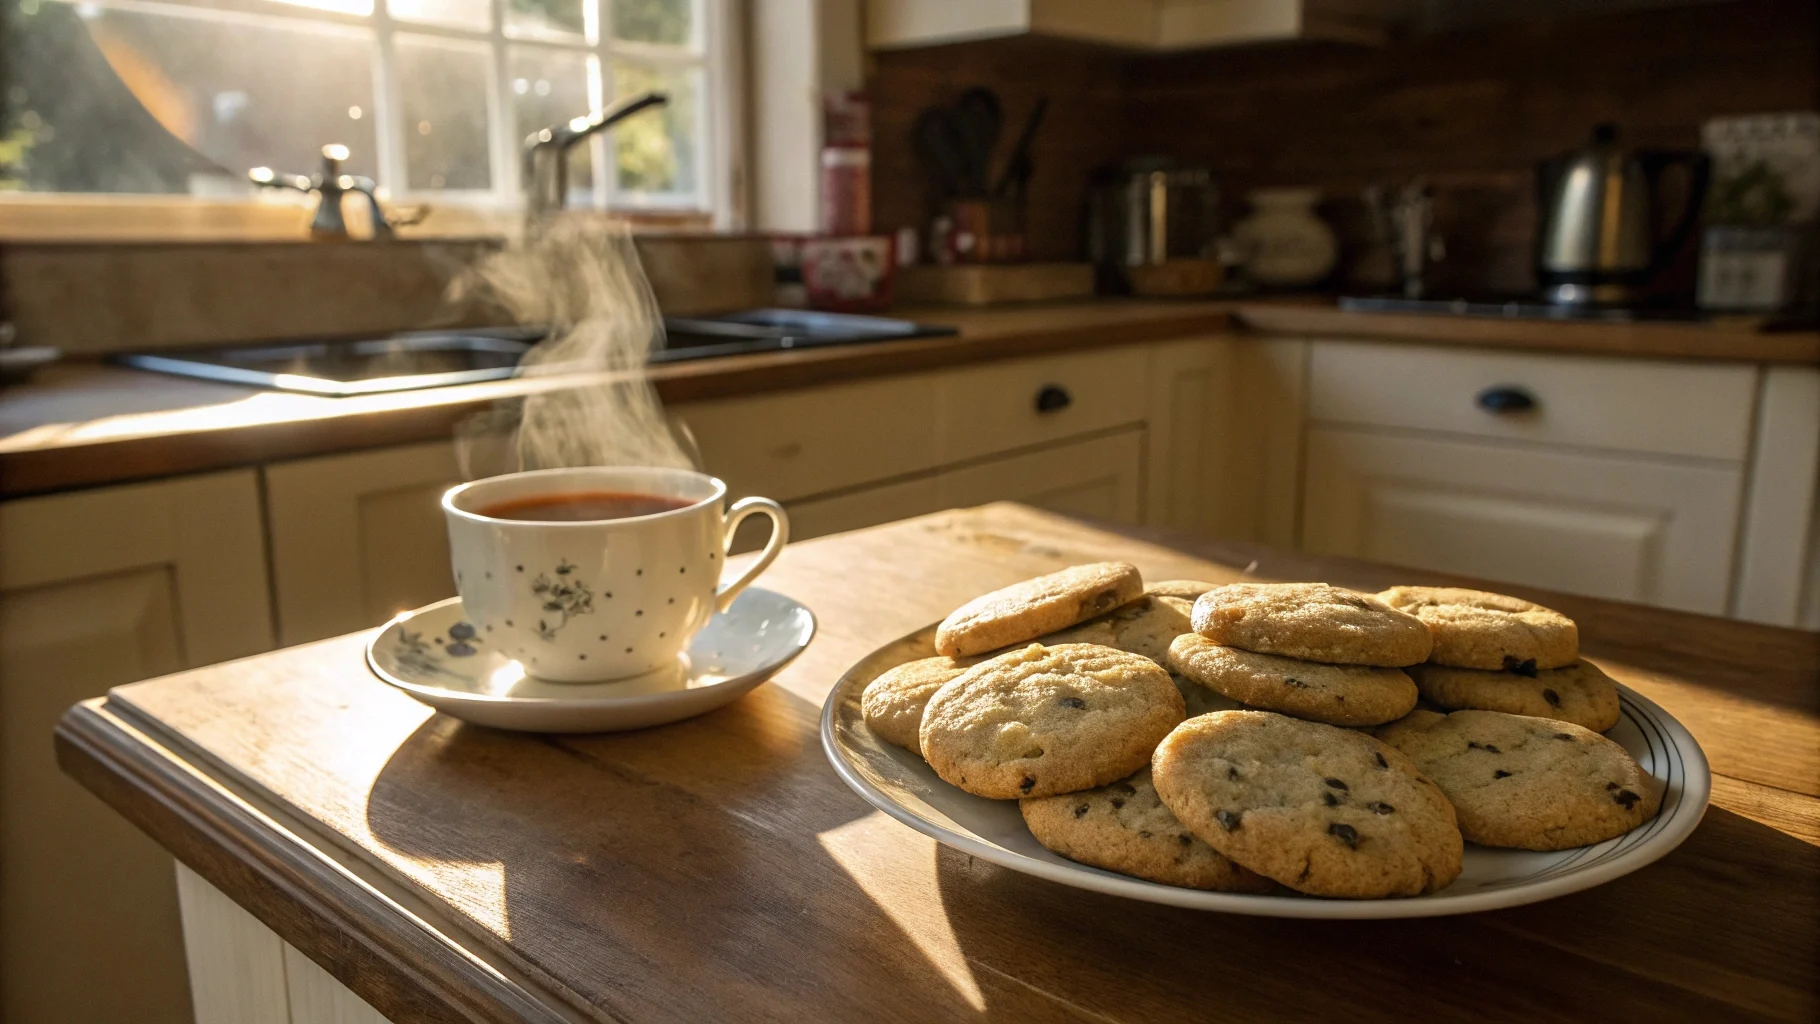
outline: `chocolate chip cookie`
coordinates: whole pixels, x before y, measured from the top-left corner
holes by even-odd
[[[1446,710],[1467,709],[1493,711],[1567,721],[1601,734],[1616,725],[1620,715],[1620,703],[1616,683],[1595,665],[1582,659],[1562,668],[1537,670],[1533,674],[1456,668],[1427,664],[1408,668],[1424,699]]]
[[[1578,656],[1578,636],[1576,623],[1559,612],[1518,598],[1468,589],[1406,586],[1389,588],[1376,596],[1386,604],[1420,618],[1434,634],[1433,649],[1427,660],[1450,667],[1527,672],[1564,667],[1573,663]]]
[[[861,697],[861,711],[869,728],[887,741],[920,753],[919,732],[924,710],[929,698],[943,685],[961,674],[980,659],[960,659],[938,656],[909,662],[887,670],[866,686]]]
[[[1192,600],[1147,594],[1106,614],[1041,638],[1039,642],[1049,645],[1065,643],[1095,643],[1142,655],[1162,664],[1166,661],[1170,643],[1179,635],[1191,632]]]
[[[1299,891],[1318,896],[1361,898],[1420,895],[1449,885],[1460,873],[1463,843],[1451,806],[1434,783],[1423,777],[1405,755],[1365,733],[1258,711],[1233,711],[1200,716],[1178,726],[1159,744],[1153,759],[1154,783],[1163,803],[1197,836],[1237,863]]]
[[[1216,643],[1255,652],[1329,663],[1401,667],[1427,660],[1432,644],[1428,627],[1415,617],[1396,610],[1374,598],[1322,583],[1290,583],[1286,584],[1232,584],[1209,591],[1196,600],[1193,610],[1194,631]]]
[[[974,795],[998,799],[1044,796],[1094,788],[1125,777],[1144,765],[1157,742],[1185,717],[1184,702],[1166,671],[1146,657],[1097,645],[1070,644],[1051,647],[1033,644],[978,664],[941,687],[929,700],[920,727],[920,749],[942,779]]]
[[[1063,795],[1020,800],[1020,811],[1033,836],[1047,848],[1071,860],[1160,883],[1206,890],[1259,893],[1271,891],[1275,883],[1237,865],[1188,831],[1161,802],[1152,783],[1150,768],[1146,767],[1130,777],[1099,788]]]
[[[979,597],[958,608],[939,625],[935,640],[936,653],[955,657],[981,654],[1025,642],[1076,624],[1130,602],[1142,595],[1143,585],[1138,569],[1126,563],[1102,562],[1074,566],[1055,573],[1027,580]]]
[[[1401,717],[1414,708],[1418,697],[1416,685],[1403,670],[1359,665],[1332,665],[1246,651],[1220,645],[1190,632],[1175,638],[1168,651],[1169,667],[1188,678],[1244,705],[1334,725],[1351,726],[1381,725]]]
[[[1661,802],[1656,784],[1618,743],[1574,724],[1548,719],[1466,709],[1445,715],[1420,711],[1378,730],[1376,735],[1403,752],[1439,785],[1457,810],[1460,829],[1467,839],[1483,845],[1549,851],[1597,843],[1624,834],[1654,816]]]
[[[1202,594],[1210,590],[1216,589],[1219,585],[1211,582],[1185,579],[1175,579],[1151,583],[1146,586],[1144,592],[1149,595],[1183,599],[1191,603]]]

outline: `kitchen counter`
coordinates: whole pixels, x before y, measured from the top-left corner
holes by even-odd
[[[124,687],[68,711],[55,741],[63,768],[171,851],[180,861],[393,1021],[1002,1020],[1150,1021],[1255,1020],[1814,1019],[1820,1001],[1820,647],[1813,634],[1521,589],[1578,619],[1587,654],[1689,726],[1715,770],[1713,806],[1688,842],[1656,863],[1601,887],[1525,907],[1454,918],[1375,922],[1294,921],[1189,912],[1070,889],[975,861],[873,811],[837,779],[817,743],[818,714],[827,691],[852,662],[985,590],[1081,560],[1130,559],[1149,577],[1321,579],[1370,590],[1395,582],[1451,582],[1431,574],[1127,529],[1114,533],[1017,506],[998,505],[931,516],[790,546],[761,583],[806,603],[820,619],[814,644],[774,680],[727,708],[674,726],[616,735],[532,737],[468,727],[437,715],[372,678],[360,660],[367,632]]]
[[[1343,312],[1325,300],[1157,301],[1127,299],[975,309],[941,308],[897,310],[893,315],[956,326],[958,335],[691,361],[655,367],[650,374],[662,399],[673,404],[1062,351],[1245,331],[1700,360],[1820,364],[1820,332],[1760,333],[1750,321],[1614,325]],[[85,363],[47,367],[32,384],[0,391],[0,498],[448,437],[459,420],[497,400],[598,379],[585,376],[499,381],[456,387],[347,398],[288,394]]]

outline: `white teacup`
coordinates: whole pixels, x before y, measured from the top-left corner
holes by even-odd
[[[718,479],[693,471],[662,468],[578,468],[522,472],[479,480],[450,489],[443,497],[455,578],[465,612],[479,639],[520,662],[527,673],[548,680],[578,682],[630,677],[673,665],[691,637],[770,565],[788,540],[788,519],[782,507],[766,498],[744,498],[723,513],[726,485]],[[718,583],[731,538],[740,521],[757,512],[771,517],[774,529],[763,553],[737,578],[723,586]],[[587,511],[573,503],[592,495],[597,508],[614,507],[613,495],[656,499],[657,512],[613,518],[550,520],[511,517],[556,509]]]

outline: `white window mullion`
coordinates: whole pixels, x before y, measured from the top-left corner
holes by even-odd
[[[496,116],[492,122],[491,139],[494,191],[496,199],[507,206],[522,204],[521,155],[522,134],[518,130],[510,86],[512,76],[510,54],[504,31],[506,0],[492,0],[489,40],[494,66],[494,88],[490,91]]]
[[[408,174],[403,131],[404,114],[393,35],[393,24],[386,4],[381,0],[376,5],[372,15],[376,46],[376,73],[374,95],[375,136],[377,148],[378,183],[395,196],[409,193]]]

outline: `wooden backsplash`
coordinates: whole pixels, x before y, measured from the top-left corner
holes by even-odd
[[[1531,245],[1536,217],[1532,168],[1537,160],[1580,144],[1596,121],[1614,121],[1631,144],[1693,148],[1702,122],[1713,115],[1820,108],[1820,6],[1809,0],[1737,0],[1726,3],[1565,19],[1515,21],[1402,40],[1380,48],[1297,42],[1152,57],[1057,41],[1010,39],[877,54],[868,83],[874,109],[874,221],[881,230],[924,222],[933,201],[909,136],[916,112],[978,83],[999,91],[1007,111],[1007,138],[1038,95],[1051,96],[1050,118],[1037,150],[1030,226],[1033,250],[1044,259],[1078,256],[1083,191],[1093,167],[1129,154],[1155,152],[1204,163],[1213,170],[1236,217],[1246,188],[1287,184],[1319,186],[1329,195],[1322,212],[1336,225],[1346,249],[1338,284],[1363,289],[1388,282],[1389,264],[1357,198],[1360,187],[1426,175],[1437,192],[1437,225],[1450,250],[1432,276],[1438,290],[1518,292],[1532,288]]]

